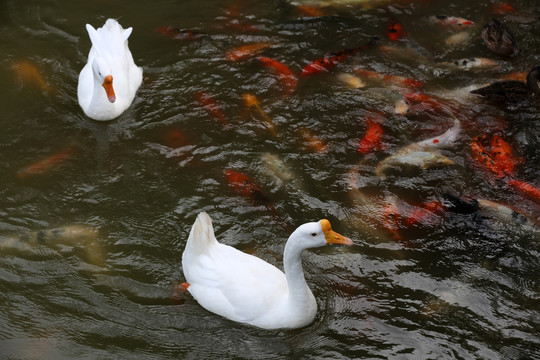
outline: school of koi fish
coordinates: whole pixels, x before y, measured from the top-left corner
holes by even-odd
[[[220,50],[220,59],[212,58],[205,81],[182,89],[177,112],[154,110],[167,120],[157,124],[141,122],[142,150],[164,161],[181,182],[182,170],[203,169],[207,175],[196,195],[204,198],[206,185],[223,193],[211,197],[215,207],[235,207],[232,213],[249,213],[272,220],[285,235],[299,222],[295,207],[325,205],[323,210],[374,243],[387,244],[407,250],[421,246],[431,234],[446,224],[460,222],[474,230],[524,235],[537,243],[540,239],[539,136],[529,114],[537,114],[540,103],[540,53],[520,43],[530,25],[540,23],[540,17],[527,11],[518,1],[491,0],[482,7],[484,13],[464,14],[459,11],[415,18],[415,9],[428,14],[431,0],[321,0],[277,1],[280,15],[294,21],[273,24],[246,13],[247,0],[236,0],[225,6],[215,22],[191,29],[172,22],[143,30],[136,27],[130,46],[139,32],[174,52],[179,48]],[[2,238],[0,248],[24,249],[45,244],[62,248],[81,242],[88,248],[88,263],[103,267],[108,253],[101,247],[97,227],[69,224],[34,230]],[[23,187],[53,178],[85,155],[82,145],[72,140],[14,170],[10,180]],[[10,59],[10,73],[19,86],[52,99],[64,90],[59,82],[29,58]],[[301,58],[288,56],[279,40],[308,24],[306,32],[328,21],[348,35],[327,40],[321,48],[305,50],[306,44],[297,44]],[[253,73],[254,81],[245,87],[224,90],[215,88],[211,68],[224,63],[238,74]],[[162,74],[136,59],[145,70],[143,82],[130,109],[160,107],[157,103],[146,106],[144,96],[163,84]],[[380,23],[370,23],[369,35],[351,41],[346,24],[364,21],[358,10],[377,12]],[[347,95],[338,105],[340,130],[324,124],[333,110],[332,95],[316,93],[321,86]],[[196,135],[183,120],[183,112],[196,114],[207,133]],[[446,311],[451,301],[426,303],[424,316]],[[252,162],[233,158],[249,142],[264,150],[248,154]],[[320,179],[332,180],[331,199],[326,198],[317,184]],[[313,110],[310,116],[295,124],[286,115],[295,111],[301,119],[303,107]],[[413,17],[430,36],[417,41],[418,24],[412,24]],[[312,163],[333,165],[330,172],[319,171]],[[338,291],[354,296],[358,290],[335,286]],[[227,164],[212,170],[214,157]],[[283,204],[284,192],[291,197],[287,209]],[[460,87],[442,87],[441,80]],[[223,47],[223,33],[230,37]],[[243,145],[231,146],[241,137]],[[473,46],[478,55],[465,50]],[[432,37],[436,45],[424,41]],[[175,63],[168,71],[178,71]],[[214,146],[210,138],[220,138]],[[229,205],[230,196],[238,201]],[[347,17],[352,7],[355,15]],[[321,112],[321,119],[312,114]]]

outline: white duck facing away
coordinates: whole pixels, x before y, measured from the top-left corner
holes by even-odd
[[[117,117],[130,106],[142,81],[142,68],[135,65],[132,55],[128,47],[128,38],[132,31],[132,27],[125,29],[114,19],[108,19],[102,28],[95,29],[87,23],[86,27],[92,44],[88,57],[88,61],[79,75],[78,92],[78,98],[79,104],[87,116],[95,120],[111,120]]]
[[[191,230],[182,258],[183,271],[187,282],[185,286],[202,307],[208,310],[231,320],[267,329],[296,328],[308,325],[314,320],[317,309],[316,301],[304,278],[301,260],[302,253],[305,249],[323,246],[332,243],[352,245],[352,240],[331,230],[330,222],[326,219],[301,225],[290,236],[284,248],[284,273],[275,267],[260,259],[218,242],[214,235],[211,219],[207,213],[202,212],[198,216]]]

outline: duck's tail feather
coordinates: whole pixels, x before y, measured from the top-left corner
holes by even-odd
[[[206,253],[210,247],[217,243],[214,233],[211,219],[209,215],[205,212],[201,212],[197,217],[193,225],[189,235],[188,241],[186,245],[186,250],[190,251],[197,254]]]

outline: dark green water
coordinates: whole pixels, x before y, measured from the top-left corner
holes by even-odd
[[[474,84],[488,83],[514,71],[526,72],[540,62],[540,23],[509,23],[523,52],[509,60],[490,53],[479,39],[481,26],[490,19],[492,1],[402,1],[368,9],[351,5],[324,8],[326,18],[306,18],[292,5],[279,1],[95,1],[50,1],[5,1],[0,4],[0,151],[0,358],[29,359],[95,358],[166,359],[172,358],[439,359],[531,359],[540,357],[539,228],[516,218],[504,221],[488,213],[455,214],[447,211],[435,217],[435,221],[399,229],[402,241],[395,241],[381,224],[380,203],[391,197],[404,208],[440,199],[447,193],[510,205],[538,219],[540,206],[475,166],[469,144],[477,135],[502,135],[522,161],[516,166],[515,178],[540,187],[540,132],[537,106],[503,109],[450,91]],[[328,217],[336,231],[353,239],[354,247],[329,247],[304,254],[306,276],[320,307],[314,324],[298,330],[267,331],[237,324],[205,311],[189,296],[175,294],[175,284],[182,282],[181,255],[196,213],[205,210],[212,216],[219,240],[281,266],[281,255],[290,227]],[[145,79],[131,107],[116,120],[100,123],[87,118],[77,104],[77,78],[91,46],[84,25],[102,26],[109,16],[134,29],[129,42],[136,64],[143,67]],[[464,129],[454,146],[442,151],[455,165],[393,174],[383,178],[374,175],[377,163],[404,145],[443,133],[453,122],[447,114],[420,106],[407,116],[393,115],[394,98],[387,84],[371,82],[364,88],[352,89],[338,79],[338,74],[358,67],[426,82],[425,93],[451,101]],[[246,43],[273,42],[262,54],[285,63],[297,74],[311,61],[328,53],[365,44],[375,35],[388,45],[385,33],[389,17],[396,17],[414,40],[432,54],[433,60],[388,54],[375,50],[358,53],[329,73],[301,79],[294,95],[284,98],[278,77],[251,58],[236,63],[225,60],[226,51]],[[277,211],[233,193],[223,174],[225,168],[242,172],[259,184]],[[366,112],[382,111],[385,148],[363,156],[356,146],[366,132]],[[477,22],[463,42],[451,46],[444,41],[456,32],[427,22],[428,15],[462,16]],[[487,57],[502,62],[498,69],[471,71],[449,68],[437,63],[470,56]],[[212,94],[231,126],[225,128],[195,99],[196,91]],[[266,130],[260,114],[246,108],[241,95],[253,93],[276,126],[278,139]],[[61,152],[69,154],[44,174],[17,176],[27,166]],[[209,34],[199,39],[172,40],[154,30],[167,25]],[[294,178],[283,182],[260,157],[267,152],[275,155],[289,167]],[[307,129],[328,146],[324,153],[303,146],[298,130]],[[47,87],[17,74],[13,67],[26,61],[37,69]],[[534,1],[511,2],[522,15],[540,15],[540,9]],[[231,22],[253,25],[258,31],[230,26]],[[358,192],[369,194],[371,203],[360,202]],[[173,141],[170,136],[180,133],[184,137]],[[64,234],[47,232],[60,227]]]

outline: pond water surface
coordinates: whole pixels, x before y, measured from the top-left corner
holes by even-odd
[[[7,1],[0,3],[1,194],[0,199],[0,358],[24,359],[100,358],[159,359],[181,358],[426,359],[540,359],[539,199],[510,185],[512,179],[540,188],[540,125],[537,105],[502,107],[472,97],[462,88],[487,83],[540,64],[540,22],[529,17],[540,16],[540,8],[535,1],[509,1],[516,13],[494,14],[498,1],[439,0],[350,2],[338,1],[328,7],[276,1]],[[192,224],[200,210],[210,213],[219,240],[281,267],[283,246],[291,230],[302,223],[328,218],[336,231],[353,239],[353,247],[327,247],[304,253],[305,274],[320,307],[314,324],[297,330],[268,331],[235,323],[203,310],[192,297],[175,289],[184,280],[180,260]],[[107,18],[117,18],[122,26],[135,28],[128,42],[137,65],[144,69],[144,80],[131,107],[117,119],[99,123],[86,117],[77,103],[77,81],[91,45],[84,24],[101,27]],[[382,173],[380,162],[406,145],[445,133],[456,117],[462,130],[449,147],[432,151],[445,163],[391,168]],[[480,41],[481,27],[495,15],[513,30],[521,53],[510,59],[491,53]],[[513,171],[498,177],[472,154],[471,142],[490,148],[490,141],[498,136],[512,147]],[[306,64],[334,51],[362,48],[326,73],[299,76]],[[246,174],[265,195],[244,196],[226,183],[225,169]],[[463,70],[442,63],[469,57],[484,57],[500,62],[495,68]],[[415,79],[426,85],[413,89],[360,75],[358,69]],[[285,64],[298,78],[297,84],[286,82],[256,57],[265,56]],[[471,28],[453,29],[429,21],[432,15],[460,16],[476,22]],[[259,52],[238,61],[227,60],[227,51],[247,44],[261,44]],[[408,92],[428,94],[428,100],[412,102],[407,114],[396,114],[395,105]],[[399,20],[407,34],[394,41],[385,36],[391,19]],[[373,122],[380,125],[383,139],[359,146]],[[246,105],[245,94],[255,95],[260,107]],[[471,206],[465,210],[452,207],[458,197]],[[156,30],[170,26],[190,32]]]

